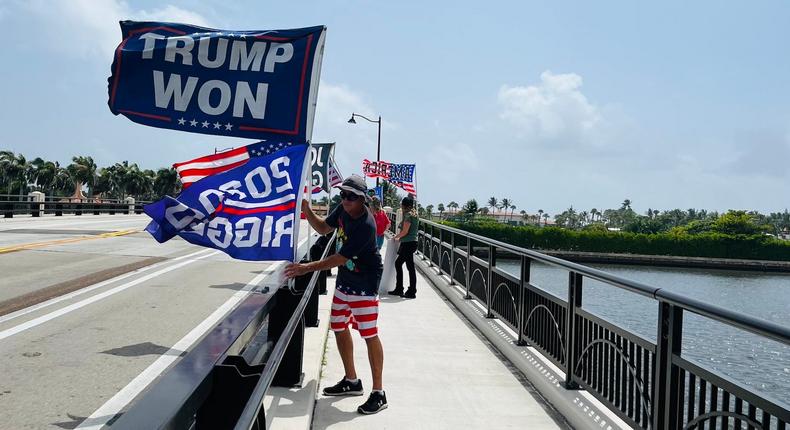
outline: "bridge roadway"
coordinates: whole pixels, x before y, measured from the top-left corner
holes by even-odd
[[[0,429],[98,428],[109,420],[218,321],[252,289],[257,288],[273,264],[233,260],[219,252],[191,245],[178,238],[160,245],[142,230],[148,221],[146,216],[125,215],[83,216],[0,219]]]

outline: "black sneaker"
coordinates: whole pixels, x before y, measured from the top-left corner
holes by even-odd
[[[403,289],[404,288],[400,287],[388,292],[388,295],[397,296],[402,296],[403,294]]]
[[[407,298],[413,299],[416,298],[416,288],[409,288],[405,293],[402,297]]]
[[[364,394],[364,392],[361,380],[357,380],[357,382],[353,383],[344,378],[342,380],[333,386],[324,388],[322,393],[326,396],[360,396]]]
[[[358,407],[357,411],[361,414],[374,414],[388,407],[385,393],[383,391],[381,392],[373,391],[370,395],[368,399],[365,403]]]

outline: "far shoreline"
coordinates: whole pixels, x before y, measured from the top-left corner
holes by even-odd
[[[769,272],[774,273],[790,273],[790,261],[751,260],[743,259],[736,259],[658,255],[604,253],[533,249],[536,251],[547,255],[578,263],[585,263],[643,266],[690,268],[717,269],[741,271]]]

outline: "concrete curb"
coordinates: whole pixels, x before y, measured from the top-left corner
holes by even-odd
[[[437,269],[428,266],[428,262],[415,255],[415,265],[428,281],[458,309],[515,367],[521,371],[524,375],[556,410],[576,429],[614,430],[632,428],[612,412],[585,390],[566,390],[562,385],[565,376],[563,372],[536,350],[531,347],[516,346],[517,334],[497,319],[485,319],[485,307],[474,299],[468,300],[463,299],[463,293],[459,286],[451,286],[448,278],[437,273]]]

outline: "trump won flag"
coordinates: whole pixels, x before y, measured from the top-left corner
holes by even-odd
[[[314,116],[325,32],[324,26],[285,30],[236,31],[209,29],[185,24],[122,21],[122,40],[115,52],[109,84],[109,108],[115,115],[123,115],[135,122],[145,125],[188,132],[258,139],[288,140],[303,143],[309,140]]]
[[[244,260],[292,260],[298,231],[297,211],[301,197],[300,192],[305,171],[308,145],[294,145],[268,155],[250,157],[244,164],[226,171],[200,179],[185,190],[176,198],[168,197],[144,207],[145,213],[153,219],[145,229],[158,241],[163,243],[177,235],[191,243],[221,250],[233,257]]]

